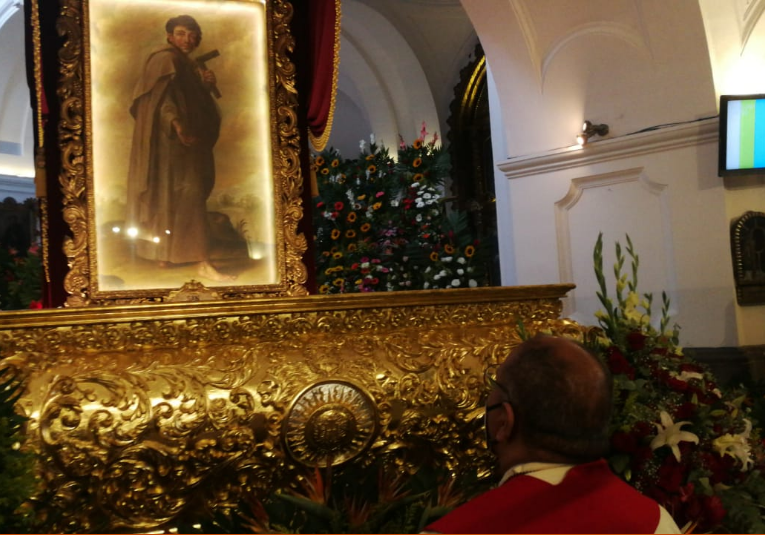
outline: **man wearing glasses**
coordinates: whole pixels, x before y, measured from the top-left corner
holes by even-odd
[[[609,443],[608,427],[612,406],[612,379],[606,367],[586,349],[567,339],[548,336],[538,336],[520,344],[498,368],[496,379],[486,376],[490,386],[485,415],[487,445],[496,458],[499,471],[503,475],[498,487],[470,501],[427,527],[425,532],[462,533],[680,533],[678,527],[665,509],[614,475],[603,458],[608,453]]]

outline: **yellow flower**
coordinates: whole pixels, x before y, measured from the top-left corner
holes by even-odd
[[[370,223],[364,223],[361,227],[361,229],[360,229],[362,233],[365,233],[369,231],[371,227]]]
[[[357,247],[355,243],[354,245],[353,243],[348,245],[347,250],[348,252],[352,252],[356,251]]]
[[[471,258],[475,253],[475,247],[471,245],[468,245],[465,249],[464,253],[466,257]]]
[[[343,253],[339,252],[337,252],[333,254],[333,258],[335,259],[339,259],[343,257]]]
[[[420,158],[416,158],[413,162],[413,164],[412,164],[414,168],[418,168],[422,163],[422,159]]]
[[[422,173],[418,173],[414,175],[413,180],[415,182],[420,182],[424,177]]]
[[[338,287],[342,286],[344,281],[343,280],[342,278],[337,278],[333,281],[333,285],[337,287]]]
[[[434,251],[430,253],[430,260],[434,262],[438,261],[439,257],[438,253]]]
[[[330,256],[330,252],[328,251],[322,251],[322,253],[321,254],[326,257]]]
[[[413,148],[416,149],[420,149],[422,146],[422,139],[417,138],[413,143]]]
[[[366,197],[366,195],[364,194],[361,195],[356,198],[359,200],[364,200]]]
[[[336,240],[340,237],[341,233],[339,229],[333,229],[331,233],[331,238],[332,240]]]
[[[454,247],[449,244],[444,245],[444,249],[445,253],[449,254],[453,254],[454,252]]]
[[[374,160],[375,157],[374,154],[371,154],[367,156],[366,159],[368,161]]]
[[[651,449],[655,450],[661,447],[666,446],[670,447],[677,461],[681,462],[681,456],[678,444],[683,441],[693,442],[698,445],[699,441],[698,436],[690,432],[681,430],[681,427],[691,423],[687,421],[674,423],[670,415],[665,411],[661,411],[660,414],[661,423],[653,423],[659,433],[653,439],[650,444]]]
[[[338,159],[334,159],[331,163],[331,167],[335,168],[339,166],[339,161]]]
[[[351,229],[347,229],[345,233],[345,237],[349,238],[353,238],[357,235],[356,234],[355,230]]]
[[[382,203],[378,202],[371,207],[375,210],[379,210],[382,206]]]
[[[375,173],[376,171],[376,166],[374,165],[369,165],[368,168],[369,173]]]
[[[324,275],[332,275],[330,274],[334,273],[334,268],[332,267],[325,269],[324,273],[326,274]]]
[[[354,212],[350,212],[347,216],[347,221],[351,223],[355,222],[357,219],[357,214]]]
[[[328,293],[330,286],[326,284],[324,284],[319,287],[319,292],[320,294],[324,294]]]
[[[325,161],[324,161],[323,157],[319,156],[315,159],[315,163],[317,166],[321,166],[324,165]]]
[[[329,169],[325,167],[326,168],[322,168],[321,173],[321,174],[325,175],[328,175],[329,173]]]

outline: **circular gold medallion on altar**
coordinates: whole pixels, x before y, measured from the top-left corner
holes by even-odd
[[[349,382],[340,380],[328,380],[309,386],[298,395],[289,410],[283,426],[283,434],[286,450],[295,460],[305,465],[314,467],[337,466],[357,456],[371,443],[377,431],[377,413],[376,406],[371,396],[359,387]]]

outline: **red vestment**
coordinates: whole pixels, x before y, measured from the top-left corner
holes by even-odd
[[[528,474],[514,476],[498,487],[475,498],[425,528],[425,532],[454,533],[655,533],[659,529],[679,533],[675,524],[655,501],[643,495],[613,474],[604,460],[570,467],[560,482],[553,484]]]

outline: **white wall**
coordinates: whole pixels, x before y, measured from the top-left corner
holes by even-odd
[[[24,44],[24,24],[21,3],[0,0],[0,50],[4,53],[0,54],[0,122],[0,200],[7,196],[17,197],[26,194],[27,189],[34,197],[34,187],[31,182],[34,175],[34,151],[32,117],[29,90],[26,79]]]
[[[654,316],[658,316],[661,290],[669,291],[674,318],[681,326],[681,343],[696,347],[765,343],[765,326],[750,312],[746,319],[736,305],[729,238],[731,192],[717,175],[717,97],[702,11],[697,0],[571,0],[463,0],[463,5],[474,24],[492,69],[498,103],[491,115],[501,117],[505,147],[494,146],[497,165],[503,175],[497,187],[497,210],[512,220],[500,228],[500,249],[512,248],[512,254],[501,254],[503,279],[519,284],[574,282],[577,286],[566,306],[566,313],[582,323],[595,324],[594,313],[599,307],[591,255],[599,231],[604,233],[607,273],[611,273],[614,240],[625,242],[625,234],[629,234],[641,259],[639,290],[654,293]],[[584,119],[610,125],[610,135],[581,149],[573,147],[574,136]],[[752,191],[762,191],[757,183],[736,196],[753,200]],[[512,258],[512,267],[503,261]],[[751,323],[742,329],[744,319]]]

